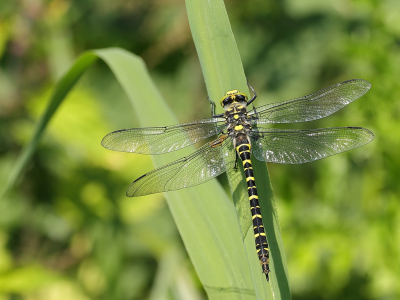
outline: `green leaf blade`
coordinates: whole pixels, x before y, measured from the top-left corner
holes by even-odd
[[[77,59],[73,65],[63,77],[58,82],[49,100],[49,103],[43,115],[36,126],[31,140],[22,150],[14,166],[11,171],[7,181],[0,194],[0,200],[7,196],[7,194],[15,184],[34,153],[43,134],[48,124],[55,113],[66,96],[87,69],[89,67],[97,60],[97,56],[90,52],[86,52]]]
[[[229,22],[223,0],[214,1],[186,0],[189,22],[193,37],[199,57],[209,95],[212,100],[219,101],[227,91],[237,89],[250,95],[238,49]],[[261,268],[257,258],[251,223],[250,211],[248,203],[247,188],[243,171],[239,172],[232,170],[227,171],[231,191],[236,207],[250,268],[254,288],[258,299],[291,299],[291,295],[288,280],[286,262],[277,214],[273,204],[273,195],[266,164],[256,161],[253,156],[253,166],[255,171],[260,203],[268,241],[270,245],[270,263],[271,271],[270,276],[271,286],[266,282],[265,275],[261,273]],[[245,208],[247,205],[247,213]]]
[[[210,299],[221,299],[222,295],[227,299],[254,299],[254,293],[250,279],[250,275],[237,221],[232,204],[217,181],[213,180],[202,185],[166,193],[168,204],[190,257],[207,292]],[[141,59],[121,50],[115,49],[95,51],[111,68],[130,99],[139,120],[142,126],[149,126],[154,125],[154,120],[163,124],[173,124],[177,122],[170,109],[162,99],[160,94],[155,88]],[[167,159],[165,155],[153,157],[155,166],[160,166],[191,152],[193,148],[189,147],[180,151],[169,154]],[[132,67],[128,71],[128,65]]]
[[[204,286],[210,299],[255,299],[248,268],[244,248],[241,242],[240,232],[232,204],[215,179],[202,185],[165,194],[167,201],[189,255]],[[112,48],[108,49],[90,51],[82,55],[56,86],[47,108],[34,131],[34,137],[28,144],[22,153],[12,171],[16,179],[20,175],[34,152],[40,139],[54,114],[59,108],[65,97],[87,68],[99,58],[105,61],[111,69],[127,95],[142,126],[149,126],[154,125],[155,120],[163,124],[172,124],[178,122],[151,80],[142,60],[138,57],[124,50]],[[154,158],[155,165],[159,166],[190,152],[192,147],[168,155],[168,161],[166,156],[158,156]],[[10,180],[9,186],[4,193],[14,184],[16,180]]]

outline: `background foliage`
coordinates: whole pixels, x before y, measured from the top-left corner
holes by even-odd
[[[268,165],[275,194],[288,263],[293,299],[398,299],[400,295],[398,280],[400,249],[399,159],[400,71],[400,2],[393,0],[358,0],[250,1],[226,0],[227,9],[248,79],[259,95],[258,105],[301,96],[346,79],[362,78],[372,82],[372,89],[362,98],[331,117],[310,123],[280,126],[284,128],[313,128],[335,126],[363,126],[373,131],[377,139],[365,147],[324,160],[303,165]],[[150,157],[107,151],[100,146],[100,139],[110,131],[137,125],[125,96],[106,67],[99,63],[83,78],[56,115],[27,172],[9,198],[0,201],[0,299],[145,299],[154,297],[154,286],[161,267],[177,257],[171,257],[171,249],[185,250],[162,195],[131,199],[125,197],[125,189],[133,179],[152,169]],[[33,126],[41,113],[54,83],[80,53],[87,49],[118,46],[142,56],[171,108],[182,122],[210,116],[203,79],[188,25],[184,1],[172,0],[98,1],[36,0],[0,1],[0,186],[4,182],[17,154],[31,136]],[[170,290],[170,298],[174,299],[186,289],[194,300],[205,297],[188,258],[181,265],[183,275]],[[226,178],[221,175],[220,181],[226,185]]]

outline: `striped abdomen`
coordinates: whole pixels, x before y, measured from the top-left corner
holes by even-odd
[[[262,268],[263,272],[266,276],[267,280],[269,280],[269,253],[268,244],[262,220],[261,212],[258,199],[256,186],[251,161],[250,144],[242,144],[235,147],[243,164],[244,171],[246,178],[248,188],[248,192],[253,222],[253,227],[255,239],[256,248],[257,252]]]

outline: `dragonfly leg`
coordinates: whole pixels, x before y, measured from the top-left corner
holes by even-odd
[[[210,103],[211,107],[211,113],[212,117],[223,117],[224,115],[225,114],[220,114],[216,115],[215,112],[215,106],[216,108],[215,102],[213,102],[208,96],[207,98]]]
[[[238,169],[238,163],[237,165],[238,159],[239,157],[237,152],[235,150],[236,156],[234,170],[237,171]]]
[[[210,103],[211,107],[211,115],[214,116],[215,114],[215,104],[208,96],[207,99]]]
[[[247,102],[247,105],[251,104],[253,105],[253,109],[255,114],[254,114],[256,119],[258,119],[258,117],[257,113],[256,108],[252,102],[254,102],[254,101],[257,97],[257,95],[255,91],[252,87],[252,86],[247,83],[248,87],[250,88],[253,93],[253,97]]]
[[[253,93],[253,97],[247,102],[247,105],[251,104],[257,97],[257,95],[255,91],[252,87],[252,86],[247,83],[248,87],[250,88]],[[254,109],[254,104],[253,107]]]

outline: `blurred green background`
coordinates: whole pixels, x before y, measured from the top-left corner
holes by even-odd
[[[354,78],[364,78],[372,83],[372,89],[363,97],[334,115],[315,122],[277,126],[283,128],[313,128],[343,126],[363,126],[374,132],[376,139],[367,146],[320,161],[301,165],[269,165],[288,263],[293,299],[400,299],[400,205],[399,201],[400,157],[400,2],[395,0],[317,0],[253,1],[225,0],[227,9],[249,82],[259,95],[256,105],[302,96],[335,83]],[[204,291],[188,258],[162,194],[130,199],[125,197],[126,188],[132,180],[152,169],[150,157],[109,151],[100,146],[101,137],[114,130],[138,126],[131,107],[106,65],[98,62],[81,80],[54,117],[28,169],[8,198],[0,200],[0,299],[158,299],[154,287],[164,279],[169,299],[205,299]],[[21,148],[32,136],[33,128],[44,109],[53,86],[80,53],[90,48],[121,47],[143,57],[157,86],[181,122],[210,116],[205,86],[189,28],[183,0],[20,0],[0,2],[0,187],[4,183]],[[181,261],[178,271],[166,276],[160,271],[173,259]],[[226,178],[223,174],[219,179],[227,190]],[[168,125],[154,120],[154,126]]]

